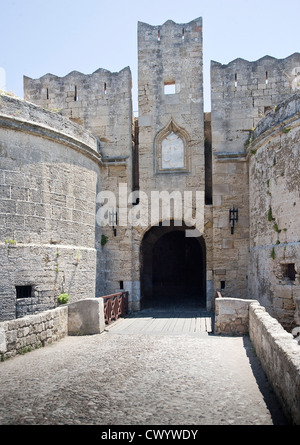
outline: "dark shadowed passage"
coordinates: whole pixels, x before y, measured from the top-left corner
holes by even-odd
[[[186,237],[186,226],[175,226],[172,224],[168,226],[161,225],[152,227],[145,235],[143,240],[141,252],[142,258],[142,270],[141,274],[143,307],[159,306],[166,307],[177,305],[187,308],[192,306],[205,307],[206,303],[206,284],[205,243],[202,237]]]

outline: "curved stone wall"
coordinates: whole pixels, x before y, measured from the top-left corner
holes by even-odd
[[[90,133],[56,113],[47,111],[30,103],[1,94],[0,99],[0,259],[1,268],[0,297],[0,312],[2,319],[7,320],[30,313],[55,307],[57,303],[57,296],[63,292],[69,293],[72,301],[88,297],[94,297],[95,291],[96,262],[95,239],[95,208],[100,158],[97,141]]]
[[[259,123],[252,135],[252,141],[249,147],[249,180],[250,212],[250,267],[248,277],[250,298],[258,299],[271,315],[278,319],[285,328],[289,330],[295,325],[300,324],[300,231],[299,227],[300,215],[300,159],[299,155],[300,147],[300,94],[298,93],[278,106]]]

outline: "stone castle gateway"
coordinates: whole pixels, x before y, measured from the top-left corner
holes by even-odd
[[[131,310],[138,310],[148,305],[178,300],[212,309],[217,288],[225,296],[256,299],[288,329],[300,324],[300,293],[299,170],[300,54],[296,53],[282,60],[267,56],[255,62],[237,59],[226,65],[211,61],[211,113],[203,113],[203,62],[202,19],[198,18],[184,25],[168,21],[159,27],[138,22],[138,118],[133,116],[131,91],[132,83],[130,67],[115,74],[101,68],[88,76],[75,71],[63,77],[48,74],[38,79],[24,78],[24,101],[2,94],[0,101],[0,175],[1,199],[0,252],[2,275],[0,286],[0,320],[6,320],[54,307],[60,292],[70,293],[71,301],[113,293],[121,289],[129,290]]]

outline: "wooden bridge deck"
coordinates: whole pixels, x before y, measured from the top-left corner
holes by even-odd
[[[207,335],[213,331],[213,314],[204,310],[177,311],[165,309],[165,310],[145,309],[127,317],[118,319],[117,321],[107,326],[106,331],[111,333],[120,334],[139,334],[143,335],[160,334],[196,334],[205,333]]]

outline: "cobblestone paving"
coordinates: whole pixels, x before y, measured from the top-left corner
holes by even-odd
[[[248,337],[224,337],[211,335],[206,332],[191,333],[147,332],[142,335],[132,332],[123,333],[120,328],[109,330],[100,335],[76,337],[67,337],[52,345],[0,363],[0,424],[71,425],[79,424],[86,425],[263,425],[286,424],[285,419],[255,355]]]

